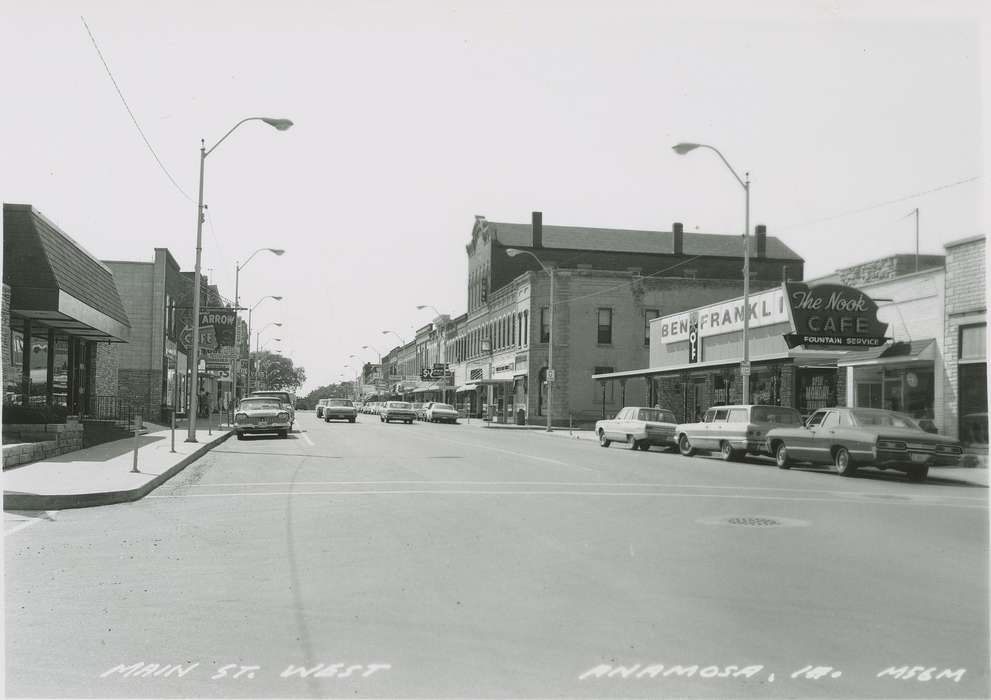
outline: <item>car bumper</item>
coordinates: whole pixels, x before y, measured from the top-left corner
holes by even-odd
[[[235,424],[235,430],[239,433],[247,434],[252,433],[272,433],[290,430],[290,423],[286,422],[280,422],[278,423],[268,423],[264,425],[250,424],[252,425],[243,425]]]
[[[323,415],[324,419],[348,419],[355,418],[357,414],[353,411],[349,412],[345,412],[325,411]]]
[[[871,464],[881,467],[892,468],[900,468],[925,465],[941,467],[959,466],[961,455],[943,454],[922,452],[908,453],[904,451],[897,451],[877,450]],[[913,459],[912,455],[921,455]]]
[[[382,417],[386,420],[416,420],[416,416],[413,412],[407,413],[397,413],[393,412],[391,413],[385,414],[384,413]]]
[[[769,454],[766,440],[742,439],[728,440],[733,450],[745,451],[749,453]]]

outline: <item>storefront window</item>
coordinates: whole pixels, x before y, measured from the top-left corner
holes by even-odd
[[[988,440],[987,364],[983,363],[959,364],[959,436],[961,441],[969,445],[978,445],[987,446]]]
[[[68,399],[69,355],[68,351],[69,339],[65,336],[56,336],[54,348],[54,362],[52,396],[53,406],[68,407]]]
[[[815,369],[799,368],[796,374],[796,407],[802,415],[807,415],[819,409],[836,406],[836,369]]]
[[[754,367],[751,376],[751,400],[752,404],[771,405],[780,405],[780,367],[773,366],[769,367]]]
[[[47,404],[47,374],[49,345],[47,330],[41,334],[37,333],[33,334],[30,350],[30,405],[41,406]]]

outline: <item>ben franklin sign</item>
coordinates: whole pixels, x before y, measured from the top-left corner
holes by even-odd
[[[804,283],[789,282],[784,284],[794,332],[784,336],[789,349],[798,346],[853,350],[881,346],[887,341],[885,335],[888,325],[877,320],[877,304],[861,291],[851,287],[833,284],[824,284],[811,287]]]

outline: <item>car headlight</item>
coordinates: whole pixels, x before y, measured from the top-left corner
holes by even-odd
[[[905,442],[893,440],[887,440],[879,439],[877,442],[877,449],[902,450],[906,450],[907,446]]]
[[[282,412],[278,414],[277,419],[281,421],[285,421],[289,419],[289,414],[285,412]]]
[[[247,414],[243,413],[237,413],[235,416],[235,422],[243,422],[247,420],[248,418]]]

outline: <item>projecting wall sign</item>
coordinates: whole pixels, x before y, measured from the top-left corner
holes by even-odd
[[[804,283],[789,282],[784,285],[791,317],[793,333],[783,335],[788,347],[825,348],[852,350],[881,346],[889,339],[884,336],[888,326],[877,319],[878,307],[872,299],[858,289],[837,284],[824,284],[811,287]]]

